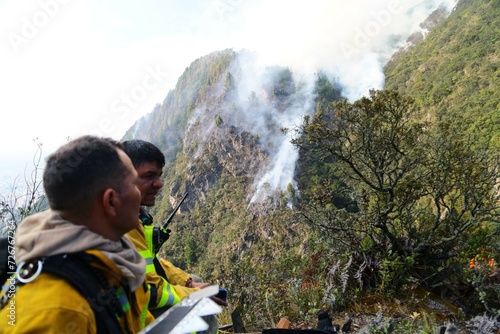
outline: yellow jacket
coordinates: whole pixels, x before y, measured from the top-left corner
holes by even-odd
[[[166,278],[159,275],[153,263],[154,256],[151,250],[146,243],[144,226],[141,221],[137,228],[125,234],[132,242],[138,251],[146,261],[146,280],[150,287],[152,297],[157,294],[156,303],[153,301],[150,305],[150,309],[155,309],[174,305],[187,296],[192,293],[199,290],[199,288],[190,288],[186,287],[186,283],[191,276],[164,259],[158,258],[159,262],[165,272]]]
[[[0,312],[0,318],[4,321],[0,329],[0,333],[31,333],[35,334],[44,333],[86,333],[90,334],[97,333],[96,324],[94,313],[87,299],[83,296],[67,281],[57,276],[42,272],[36,279],[18,288],[5,306]],[[133,292],[126,292],[129,307],[125,307],[125,315],[127,326],[130,331],[126,331],[123,316],[119,321],[124,333],[137,333],[155,319],[147,309],[149,298],[148,288],[144,285],[138,288]],[[94,250],[85,252],[95,256],[101,260],[104,265],[93,265],[104,272],[110,283],[115,281],[123,275],[120,269],[103,254],[99,251]]]
[[[98,269],[111,286],[116,286],[119,303],[125,314],[118,319],[124,333],[137,333],[155,319],[148,310],[149,295],[145,280],[145,261],[137,252],[131,242],[125,236],[117,241],[107,239],[89,230],[84,225],[76,225],[64,219],[58,213],[47,210],[27,217],[19,226],[16,233],[15,252],[14,256],[17,263],[58,255],[85,252],[98,258],[90,264]],[[0,318],[3,322],[0,326],[0,333],[82,333],[95,334],[97,329],[95,316],[91,304],[97,306],[110,302],[103,294],[89,300],[83,296],[65,279],[42,271],[38,276],[32,276],[33,280],[15,289],[14,282],[8,281],[11,285],[7,291],[9,298],[4,306],[0,310]],[[126,282],[130,288],[124,288]]]

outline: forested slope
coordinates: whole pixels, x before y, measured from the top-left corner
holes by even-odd
[[[413,97],[428,111],[428,116],[432,119],[452,119],[457,130],[496,135],[495,145],[499,145],[500,123],[500,3],[496,1],[459,1],[457,7],[446,20],[428,34],[423,42],[407,50],[399,52],[386,66],[386,88],[394,89]]]

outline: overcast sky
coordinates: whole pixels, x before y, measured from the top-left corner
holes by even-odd
[[[296,70],[312,72],[322,68],[335,72],[351,90],[351,97],[355,98],[368,88],[381,88],[383,84],[382,66],[395,49],[395,36],[403,37],[415,30],[425,17],[442,3],[452,8],[456,0],[373,0],[314,0],[310,1],[262,0],[144,0],[140,1],[96,0],[0,0],[0,175],[11,168],[30,161],[36,149],[32,139],[37,138],[44,144],[44,153],[49,154],[68,139],[84,134],[97,134],[120,139],[128,128],[141,116],[151,111],[156,103],[161,103],[186,67],[195,59],[217,50],[232,48],[236,51],[246,48],[259,53],[264,64],[289,66]]]

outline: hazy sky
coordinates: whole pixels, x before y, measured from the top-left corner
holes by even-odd
[[[383,84],[382,66],[410,32],[416,30],[424,18],[442,3],[451,8],[457,2],[453,0],[328,0],[297,1],[283,0],[186,0],[182,1],[160,0],[127,1],[109,0],[0,0],[0,174],[12,167],[30,161],[36,147],[32,140],[37,137],[44,145],[44,154],[50,153],[68,139],[87,133],[109,136],[120,139],[128,128],[141,116],[151,111],[156,103],[161,103],[184,70],[192,61],[213,51],[228,48],[238,51],[244,48],[259,52],[264,64],[290,66],[296,71],[314,72],[321,68],[337,73],[340,80],[348,89],[346,94],[355,99],[371,88],[381,88]]]

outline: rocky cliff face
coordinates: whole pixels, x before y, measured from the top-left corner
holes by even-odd
[[[300,123],[302,117],[311,112],[311,85],[296,80],[289,69],[278,67],[260,69],[250,54],[243,52],[238,54],[230,50],[226,50],[208,55],[193,62],[180,78],[175,89],[168,94],[162,105],[158,105],[153,112],[142,118],[128,132],[124,138],[141,138],[157,144],[166,155],[168,164],[176,171],[175,175],[165,173],[171,205],[175,202],[185,190],[191,194],[187,205],[203,199],[224,173],[237,177],[243,176],[248,182],[248,201],[255,201],[257,192],[260,200],[266,199],[272,192],[285,190],[289,184],[295,185],[294,178],[295,164],[298,154],[291,145],[288,138],[281,133],[281,128]]]
[[[187,154],[193,158],[186,167],[184,177],[178,182],[174,182],[170,185],[171,203],[173,207],[177,199],[174,196],[179,193],[179,189],[185,184],[184,190],[194,195],[197,200],[203,202],[205,201],[205,195],[219,180],[222,174],[226,173],[234,177],[244,177],[250,185],[253,181],[258,171],[265,162],[268,155],[261,147],[257,139],[247,131],[242,131],[233,126],[221,126],[214,130],[202,149],[196,149]]]

